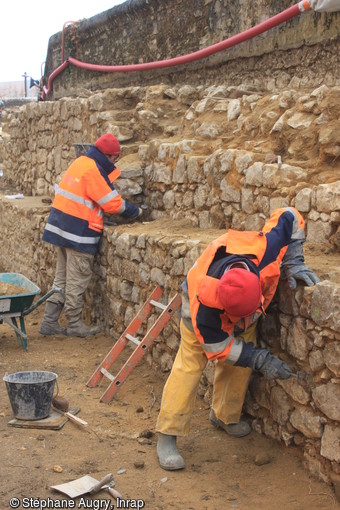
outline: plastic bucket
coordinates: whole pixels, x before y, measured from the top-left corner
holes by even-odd
[[[47,371],[28,371],[24,372],[19,372],[12,374],[6,374],[3,379],[6,385],[7,390],[11,406],[14,414],[17,419],[26,420],[37,420],[45,418],[49,416],[56,381],[58,376],[55,373]]]

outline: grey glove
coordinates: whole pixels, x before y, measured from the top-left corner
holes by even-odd
[[[304,262],[303,245],[304,240],[293,240],[288,246],[286,253],[283,258],[281,266],[281,279],[288,279],[289,286],[293,291],[296,287],[296,281],[301,280],[306,286],[312,286],[321,281],[314,272],[306,266]]]
[[[255,349],[255,351],[250,365],[254,370],[259,371],[268,379],[288,379],[292,374],[292,370],[286,363],[269,353],[269,351],[265,349]]]

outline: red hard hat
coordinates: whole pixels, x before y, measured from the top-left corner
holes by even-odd
[[[97,140],[94,145],[103,153],[106,155],[112,155],[116,156],[120,155],[121,151],[120,145],[118,139],[114,136],[112,134],[108,133],[103,135],[99,138]]]
[[[233,316],[240,317],[247,317],[253,314],[261,304],[261,298],[262,294],[259,276],[245,269],[239,268],[235,268],[227,271],[220,280],[217,287],[217,295],[225,311]]]

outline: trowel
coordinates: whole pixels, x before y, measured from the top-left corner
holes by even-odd
[[[296,378],[298,384],[306,389],[306,388],[311,387],[313,383],[313,379],[312,375],[302,371],[297,371],[296,373],[292,373],[291,376],[295,378]]]
[[[95,494],[102,489],[107,489],[110,494],[116,499],[118,498],[123,499],[123,496],[117,491],[113,488],[115,484],[112,473],[109,473],[99,481],[91,476],[87,475],[75,480],[69,482],[54,486],[50,486],[50,488],[60,492],[72,498],[76,498],[83,495],[88,494]]]

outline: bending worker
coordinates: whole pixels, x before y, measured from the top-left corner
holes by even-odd
[[[59,334],[71,336],[85,337],[98,333],[100,328],[88,327],[82,320],[83,298],[91,278],[94,259],[103,230],[103,213],[118,214],[127,219],[133,219],[142,215],[142,209],[124,200],[112,184],[121,174],[115,164],[119,158],[121,150],[119,142],[112,134],[105,134],[98,139],[85,155],[79,157],[69,166],[58,187],[43,235],[42,240],[57,246],[57,263],[53,287],[60,287],[65,293],[54,293],[46,302],[44,317],[39,332],[45,335],[54,335]],[[58,320],[64,307],[67,324],[66,328],[59,325]]]
[[[241,420],[241,413],[252,370],[259,371],[268,379],[288,379],[292,373],[289,366],[263,348],[256,348],[256,323],[273,298],[279,281],[281,260],[281,276],[287,278],[291,288],[295,288],[297,279],[310,286],[320,280],[304,263],[303,249],[304,235],[304,219],[294,207],[275,210],[261,232],[241,232],[230,230],[209,245],[190,270],[183,285],[181,332],[181,343],[170,374],[164,388],[156,429],[159,433],[157,450],[160,466],[167,470],[184,469],[185,463],[176,446],[176,437],[188,434],[200,378],[208,360],[216,361],[212,406],[209,419],[213,426],[221,428],[233,437],[241,437],[250,433],[251,427],[247,422]]]

